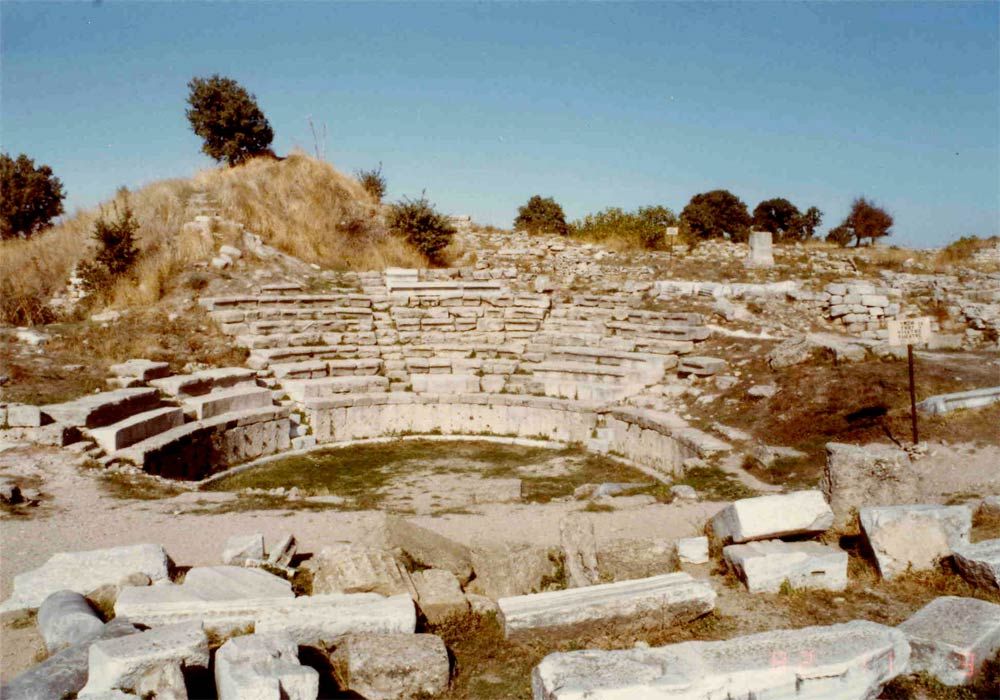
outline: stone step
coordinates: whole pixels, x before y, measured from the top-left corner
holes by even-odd
[[[342,304],[342,308],[366,308],[371,306],[371,302],[367,295],[361,294],[323,294],[311,295],[307,294],[291,295],[282,294],[278,295],[245,295],[210,297],[201,297],[197,303],[210,311],[236,307],[256,308],[278,306],[309,306]]]
[[[91,436],[104,451],[111,453],[123,448],[180,425],[184,423],[184,415],[182,409],[178,407],[164,407],[136,414],[116,423],[89,431]]]
[[[620,335],[633,336],[640,336],[653,339],[662,339],[700,341],[705,340],[710,336],[710,330],[705,326],[691,326],[680,323],[639,323],[612,321],[607,323],[606,327]]]
[[[122,389],[88,395],[72,401],[59,404],[50,404],[42,407],[42,412],[48,415],[54,420],[65,425],[83,428],[94,428],[109,425],[134,414],[154,407],[159,401],[159,395],[156,388],[143,388]]]
[[[290,399],[301,403],[310,400],[328,398],[339,394],[372,393],[387,391],[389,383],[387,378],[379,376],[334,376],[311,379],[293,380],[285,380],[280,384]]]
[[[270,405],[266,407],[221,414],[208,419],[186,423],[153,436],[114,453],[114,459],[129,462],[151,473],[163,473],[165,463],[173,471],[179,470],[184,473],[172,473],[167,475],[176,478],[199,479],[207,475],[210,471],[250,459],[288,449],[290,444],[288,418],[289,408]],[[257,425],[275,424],[274,429],[266,429],[263,434],[238,445],[227,444],[226,433],[239,428],[245,433],[252,432]]]
[[[164,393],[172,397],[195,396],[205,394],[216,388],[226,388],[244,385],[255,385],[256,373],[252,370],[240,367],[225,367],[208,369],[185,375],[178,375],[150,381],[150,385],[155,387]]]
[[[533,632],[570,634],[589,625],[604,626],[615,622],[662,627],[689,622],[713,610],[715,606],[716,593],[708,583],[694,579],[687,573],[679,572],[654,577],[499,599],[498,604],[506,638]]]
[[[170,374],[169,364],[166,362],[157,362],[144,359],[131,359],[123,363],[112,365],[110,368],[111,373],[121,378],[133,378],[143,382],[164,377]]]
[[[717,698],[783,698],[861,700],[878,697],[883,686],[896,676],[907,672],[911,649],[902,631],[872,622],[856,620],[845,624],[766,632],[722,641],[693,641],[659,647],[608,651],[590,650],[554,653],[546,656],[531,674],[535,700],[606,700],[630,698],[670,698],[674,700],[713,700]]]
[[[202,420],[228,413],[272,406],[273,401],[270,389],[253,386],[237,386],[230,388],[216,390],[204,395],[184,399],[183,404],[186,413],[193,416],[197,420]]]
[[[267,369],[272,363],[281,364],[311,360],[327,360],[342,359],[346,357],[377,357],[381,354],[378,346],[338,345],[318,345],[312,346],[277,348],[265,348],[254,350],[247,361],[247,366],[256,369]]]
[[[383,366],[383,361],[378,358],[355,358],[353,359],[321,360],[307,360],[299,362],[272,364],[270,368],[274,377],[280,379],[304,379],[328,376],[367,376],[379,374]]]
[[[479,393],[481,378],[475,375],[459,374],[410,374],[410,380],[413,391],[417,393],[440,394],[456,394]]]
[[[240,334],[235,337],[237,345],[251,350],[271,348],[279,348],[309,346],[315,346],[323,343],[322,332],[285,333],[279,333],[264,335]]]

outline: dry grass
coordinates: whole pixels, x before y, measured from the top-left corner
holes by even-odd
[[[236,168],[219,168],[203,171],[190,180],[176,179],[156,182],[127,195],[140,228],[136,243],[142,254],[133,273],[107,292],[108,305],[114,308],[152,306],[169,293],[174,280],[198,262],[205,262],[219,245],[234,242],[240,232],[235,228],[218,227],[209,237],[182,227],[195,216],[186,204],[191,195],[202,190],[220,207],[223,217],[239,222],[273,246],[309,262],[336,269],[367,270],[392,266],[426,266],[427,260],[405,241],[386,232],[378,206],[357,182],[325,163],[297,152],[284,159],[257,159]],[[28,240],[0,242],[0,322],[29,325],[51,322],[54,317],[46,302],[63,288],[71,270],[78,262],[93,258],[94,250],[91,234],[95,222],[122,193],[118,194],[99,208],[78,211],[51,229]]]

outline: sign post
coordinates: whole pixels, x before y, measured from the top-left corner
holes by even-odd
[[[889,344],[895,346],[906,345],[907,350],[911,415],[912,439],[914,444],[919,443],[916,408],[913,350],[913,344],[925,344],[931,339],[930,317],[923,317],[914,319],[888,320]]]
[[[670,243],[669,251],[671,260],[672,259],[674,244],[676,238],[679,234],[679,227],[666,227],[666,235]]]

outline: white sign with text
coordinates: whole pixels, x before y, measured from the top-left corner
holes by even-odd
[[[931,320],[928,316],[919,318],[894,320],[888,320],[889,344],[895,346],[924,344],[930,341],[931,333]]]

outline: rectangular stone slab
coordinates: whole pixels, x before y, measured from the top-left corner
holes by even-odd
[[[202,396],[189,398],[184,400],[185,409],[191,412],[197,420],[207,419],[226,413],[241,411],[271,406],[273,402],[270,389],[247,385],[212,392]]]
[[[1000,539],[993,539],[972,544],[956,546],[952,550],[954,561],[962,576],[968,581],[974,585],[984,588],[1000,589]]]
[[[883,685],[906,670],[911,650],[902,631],[867,621],[855,621],[845,624],[768,632],[714,642],[689,642],[646,649],[638,648],[616,651],[592,650],[549,654],[532,672],[533,700],[615,700],[655,698],[659,700],[717,700],[733,698],[868,700],[877,697]]]
[[[848,554],[836,547],[810,541],[796,542],[785,542],[778,539],[725,546],[723,550],[725,561],[732,567],[751,593],[762,592],[778,593],[786,580],[793,588],[818,589],[840,591],[846,589]]]
[[[859,509],[859,519],[863,536],[875,558],[880,574],[888,580],[910,569],[925,570],[933,568],[939,560],[951,555],[953,548],[969,544],[972,516],[971,508],[963,505],[951,506],[917,504],[913,505],[885,506]]]
[[[152,407],[159,401],[157,389],[144,387],[117,390],[88,395],[72,401],[59,404],[51,404],[44,406],[43,411],[56,421],[68,426],[91,428],[105,426]]]
[[[711,522],[712,534],[722,543],[741,543],[756,540],[778,538],[793,535],[822,533],[833,524],[833,513],[821,492],[816,489],[776,495],[770,495],[737,500],[715,515]]]
[[[136,414],[108,426],[91,430],[91,435],[105,452],[112,453],[147,438],[183,424],[184,420],[183,411],[177,407],[164,407]]]
[[[970,684],[982,668],[984,662],[991,659],[1000,648],[1000,605],[972,598],[947,596],[936,598],[897,627],[906,635],[911,647],[911,670],[925,671],[947,685],[953,686]]]
[[[576,628],[593,623],[618,622],[660,626],[686,623],[714,610],[716,594],[708,583],[696,580],[686,573],[679,572],[659,576],[550,592],[503,598],[498,601],[501,619],[506,637],[535,632],[556,633],[570,633]]]

